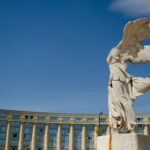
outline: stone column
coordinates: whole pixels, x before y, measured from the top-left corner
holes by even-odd
[[[97,135],[96,131],[97,129],[97,125],[95,125],[94,134],[94,149],[96,150],[97,148]]]
[[[147,135],[148,137],[149,133],[149,126],[148,125],[144,125],[144,135]]]
[[[82,128],[82,150],[86,150],[86,142],[87,144],[86,139],[86,125],[83,125]]]
[[[107,125],[107,129],[106,133],[107,135],[110,134],[110,130],[111,130],[109,125]]]
[[[61,141],[62,137],[62,124],[58,124],[57,138],[57,144],[56,148],[57,150],[61,150],[61,143],[62,139]]]
[[[49,150],[49,124],[46,124],[45,129],[44,142],[44,150]]]
[[[31,146],[31,150],[36,150],[36,141],[37,137],[36,139],[37,133],[37,123],[33,123],[32,135]]]
[[[70,150],[74,150],[74,125],[72,124],[70,125],[70,129],[69,142],[69,148]]]
[[[11,135],[11,122],[8,121],[7,124],[6,139],[5,144],[5,150],[9,150],[10,143]]]
[[[22,150],[23,148],[24,134],[24,124],[25,123],[21,122],[20,127],[19,137],[18,150]]]

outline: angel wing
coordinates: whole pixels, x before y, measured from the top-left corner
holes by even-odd
[[[147,45],[143,47],[145,48],[143,49],[139,52],[138,53],[137,57],[133,59],[131,59],[132,61],[131,62],[135,64],[143,63],[150,62],[150,46]]]
[[[138,19],[134,21],[129,22],[125,27],[124,30],[123,40],[119,43],[117,47],[120,53],[122,54],[127,53],[128,56],[126,61],[129,61],[136,64],[137,63],[141,63],[141,62],[145,63],[146,61],[150,61],[150,46],[143,46],[142,41],[148,39],[150,39],[150,18],[141,18],[143,19]]]

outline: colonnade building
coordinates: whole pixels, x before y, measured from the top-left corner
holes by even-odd
[[[96,129],[100,124],[100,128],[103,134],[109,134],[108,115],[102,114],[99,119],[99,114],[75,114],[53,113],[30,112],[20,111],[4,110],[0,110],[0,150],[96,150],[96,142],[97,136]],[[136,116],[137,124],[136,129],[136,133],[148,135],[150,128],[150,114],[140,114]]]

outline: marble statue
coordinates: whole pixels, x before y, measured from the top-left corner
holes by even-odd
[[[133,107],[133,101],[135,101],[137,97],[142,95],[147,91],[150,89],[150,78],[134,77],[134,76],[127,73],[127,62],[132,62],[130,63],[136,64],[150,62],[150,46],[144,46],[142,43],[143,40],[150,39],[150,18],[141,18],[143,19],[138,19],[134,21],[129,22],[125,27],[124,30],[123,40],[115,47],[111,50],[108,56],[107,61],[109,65],[110,72],[109,85],[109,94],[108,98],[109,114],[109,123],[112,130],[112,132],[121,133],[127,133],[134,130],[136,125],[135,114]]]

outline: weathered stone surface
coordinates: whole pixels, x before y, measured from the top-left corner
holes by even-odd
[[[122,41],[115,47],[111,50],[108,56],[107,61],[109,65],[110,72],[109,83],[109,93],[108,97],[109,113],[109,124],[112,130],[112,132],[125,133],[129,133],[129,131],[134,131],[136,124],[135,113],[133,108],[132,101],[135,101],[137,97],[142,95],[149,90],[150,90],[150,78],[147,78],[135,77],[127,72],[127,63],[128,61],[133,63],[134,64],[149,62],[150,62],[150,45],[146,46],[142,45],[142,41],[148,39],[150,39],[150,18],[143,18],[128,23],[125,27],[124,31],[124,35]]]
[[[112,134],[112,143],[111,145],[109,148],[109,145],[110,135],[102,136],[98,137],[97,140],[97,150],[107,150],[111,147],[111,149],[110,150],[146,150],[150,150],[150,136],[141,135],[133,133],[131,134]]]

